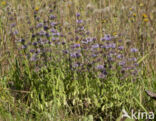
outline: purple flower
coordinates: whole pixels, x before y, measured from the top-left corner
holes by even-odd
[[[121,38],[119,41],[118,39],[118,42],[122,42]]]
[[[53,33],[57,33],[57,30],[55,29],[51,29],[52,34]]]
[[[44,29],[45,31],[49,29],[50,28],[46,25],[45,24]]]
[[[74,58],[76,57],[76,53],[71,53],[70,56]]]
[[[82,40],[81,43],[86,44],[88,44],[88,41],[84,40]]]
[[[83,23],[83,20],[77,20],[75,21],[79,24]]]
[[[59,38],[54,37],[50,40],[54,41],[59,40]]]
[[[113,58],[109,56],[108,59],[109,62],[114,60],[113,59]]]
[[[25,39],[22,39],[18,41],[21,42],[23,45],[25,43]]]
[[[37,46],[37,42],[33,42],[32,44],[33,46]]]
[[[38,48],[36,51],[36,53],[40,53],[42,51]]]
[[[94,41],[98,40],[94,37],[91,39]]]
[[[110,47],[111,46],[107,45],[103,47],[106,49],[109,49]]]
[[[51,26],[53,27],[57,25],[57,23],[55,22],[51,22]]]
[[[119,66],[123,66],[127,63],[125,61],[121,61],[120,63],[119,61]]]
[[[64,54],[68,54],[70,52],[68,50],[64,50],[62,51]]]
[[[78,44],[74,44],[73,47],[73,48],[77,48],[80,47],[80,44],[76,43]]]
[[[54,11],[51,9],[48,11],[51,13]]]
[[[129,70],[133,69],[133,67],[132,67],[128,67],[124,69]]]
[[[77,13],[76,16],[79,17],[80,17],[80,13]]]
[[[102,72],[102,75],[103,73],[106,77],[107,73],[107,72],[105,68]]]
[[[13,23],[10,25],[12,29],[14,27],[16,26],[16,23]]]
[[[105,45],[101,45],[101,48],[106,48],[106,46]]]
[[[93,40],[93,38],[88,38],[90,37],[86,38],[87,42],[92,42]]]
[[[67,43],[64,41],[63,40],[62,45],[65,45]]]
[[[97,65],[97,67],[96,68],[100,70],[101,70],[105,67],[102,65]]]
[[[125,48],[123,46],[119,46],[118,48],[119,50],[123,50]]]
[[[44,41],[40,41],[40,44],[43,45],[46,43]]]
[[[32,34],[32,38],[33,38],[37,35],[34,34]]]
[[[92,54],[92,57],[97,57],[97,54]]]
[[[106,76],[107,75],[101,74],[100,73],[98,77],[101,79],[104,79]]]
[[[36,51],[33,49],[31,49],[30,52],[33,53]]]
[[[139,50],[135,48],[131,48],[131,50],[130,51],[135,53],[136,52]]]
[[[52,33],[53,36],[60,36],[60,33],[58,32],[56,33]]]
[[[28,47],[26,45],[22,45],[22,49],[26,49]]]
[[[50,37],[49,33],[46,33],[45,35],[48,39]]]
[[[34,53],[30,59],[30,61],[36,61],[37,59],[37,55],[35,54]]]
[[[56,16],[52,15],[50,15],[50,19],[52,20],[56,18]]]
[[[109,47],[114,49],[116,46],[116,44],[114,43],[110,44],[109,43]]]
[[[94,44],[93,46],[92,44],[92,49],[94,49],[99,48],[99,44]]]
[[[123,55],[119,54],[120,55],[117,55],[118,60],[119,59],[123,58]]]
[[[74,32],[77,33],[80,31],[83,31],[84,30],[84,26],[80,27]]]
[[[86,31],[85,34],[88,35],[91,33],[88,31]]]
[[[79,66],[78,64],[74,64],[73,67],[75,68]]]
[[[36,17],[36,20],[39,21],[40,19],[40,17]],[[30,22],[29,21],[29,23],[30,23]]]
[[[134,63],[134,66],[139,66],[139,64],[138,63]]]
[[[40,28],[43,26],[43,23],[38,23],[40,24],[36,24],[38,25],[35,27]]]
[[[133,58],[129,58],[129,61],[133,61],[136,62],[137,60],[134,56]]]
[[[42,36],[46,35],[46,32],[42,30],[38,33],[41,37]]]
[[[122,69],[121,72],[123,75],[125,73],[125,69]]]
[[[110,35],[106,35],[102,38],[100,39],[103,41],[105,40],[108,41],[112,40],[112,38]]]
[[[74,58],[77,58],[81,56],[80,53],[71,53],[70,56]]]
[[[16,30],[12,33],[15,35],[19,34],[18,33],[18,30]]]

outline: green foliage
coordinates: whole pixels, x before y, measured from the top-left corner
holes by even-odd
[[[0,3],[1,10],[0,11],[0,120],[9,121],[88,121],[122,121],[122,116],[121,112],[124,107],[129,113],[132,110],[148,112],[151,111],[156,112],[156,102],[145,94],[144,89],[148,89],[154,91],[156,90],[155,53],[155,20],[154,2],[151,0],[149,3],[144,0],[135,2],[120,0],[78,0],[68,1],[64,0],[60,1],[52,0],[24,1],[8,0],[8,1]],[[60,20],[60,26],[68,25],[63,28],[63,32],[67,34],[69,29],[74,33],[75,29],[72,22],[75,21],[75,14],[77,11],[81,13],[84,19],[90,22],[90,27],[87,23],[85,26],[92,31],[95,30],[93,34],[99,39],[103,33],[110,33],[114,35],[121,35],[125,45],[131,41],[132,46],[139,48],[139,56],[141,56],[139,60],[137,60],[140,70],[139,77],[132,81],[132,76],[121,79],[117,69],[109,73],[113,74],[106,79],[97,78],[96,72],[91,72],[72,70],[70,67],[70,61],[67,61],[65,55],[60,55],[64,57],[61,61],[56,50],[62,50],[61,46],[57,46],[52,52],[54,53],[47,53],[53,57],[43,66],[38,70],[35,64],[26,59],[24,50],[19,52],[15,37],[10,33],[16,29],[14,28],[10,30],[10,25],[11,23],[8,18],[14,18],[18,25],[17,27],[19,31],[20,29],[18,37],[22,37],[29,38],[30,33],[29,29],[35,26],[34,13],[35,13],[34,9],[37,11],[41,11],[41,15],[39,14],[41,18],[47,18],[45,10],[48,8],[50,3],[52,3],[52,8],[56,9],[55,12]],[[30,18],[30,23],[31,24],[24,24],[29,22],[23,17]],[[81,61],[88,61],[84,56]],[[124,121],[134,121],[131,119],[127,119]],[[13,12],[12,17],[9,12]],[[126,55],[131,54],[127,52]],[[39,60],[38,63],[42,65]],[[70,41],[70,35],[68,35]],[[62,28],[57,27],[61,30]]]
[[[60,64],[56,63],[58,62],[53,63],[49,63],[48,67],[44,67],[39,71],[35,72],[35,71],[30,70],[29,65],[26,61],[19,62],[17,58],[15,66],[14,65],[7,81],[12,82],[12,84],[9,88],[15,90],[25,90],[27,93],[20,93],[16,94],[16,99],[21,101],[30,107],[30,113],[36,116],[41,115],[48,120],[53,120],[58,114],[60,109],[66,109],[70,116],[74,113],[80,115],[89,115],[88,118],[86,117],[82,120],[92,120],[92,116],[95,119],[100,119],[108,120],[112,118],[110,113],[113,113],[113,118],[117,118],[123,106],[128,110],[134,109],[135,110],[140,109],[144,109],[142,105],[138,101],[138,93],[142,82],[138,80],[135,82],[131,82],[127,79],[121,80],[116,77],[111,77],[107,80],[102,80],[95,78],[90,74],[82,73],[78,74],[73,72],[72,70],[68,70],[68,66],[63,68],[60,66],[55,66]]]

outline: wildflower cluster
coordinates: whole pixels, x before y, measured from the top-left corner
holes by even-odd
[[[36,68],[40,69],[44,66],[53,61],[60,62],[64,61],[63,65],[64,64],[70,68],[70,70],[80,73],[89,72],[95,77],[103,79],[107,79],[107,77],[112,76],[117,76],[122,79],[129,77],[134,77],[137,73],[137,60],[136,56],[138,55],[138,50],[133,47],[129,47],[124,46],[124,40],[121,40],[117,35],[117,33],[113,34],[114,35],[105,34],[99,39],[87,30],[86,21],[81,19],[82,18],[80,13],[76,14],[75,28],[75,32],[69,31],[67,36],[63,35],[62,29],[59,24],[57,17],[56,16],[51,9],[48,13],[48,19],[44,20],[39,17],[38,10],[35,9],[34,13],[35,25],[30,28],[31,37],[27,40],[26,37],[18,38],[17,42],[20,48],[19,48],[25,55],[29,61],[31,66],[36,69]],[[12,28],[16,25],[11,24]],[[128,56],[127,53],[132,53]]]

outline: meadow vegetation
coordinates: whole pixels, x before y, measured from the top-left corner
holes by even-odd
[[[156,93],[156,15],[156,0],[5,0],[0,1],[0,120],[5,121],[104,121],[129,120],[120,118],[123,108],[130,114],[132,110],[146,112],[156,112],[156,102],[145,93],[145,89]],[[146,119],[139,119],[139,121],[143,121]]]

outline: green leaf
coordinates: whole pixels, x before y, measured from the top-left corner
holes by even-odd
[[[150,53],[147,54],[144,56],[139,60],[138,61],[137,63],[139,64],[144,60],[146,59],[149,54]]]

